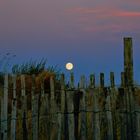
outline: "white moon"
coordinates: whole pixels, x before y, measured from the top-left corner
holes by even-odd
[[[73,64],[69,62],[69,63],[66,64],[66,69],[68,70],[72,70],[73,68]]]

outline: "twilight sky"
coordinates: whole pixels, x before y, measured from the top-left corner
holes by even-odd
[[[57,65],[60,69],[68,74],[65,69],[65,62],[71,61],[74,65],[74,72],[77,80],[81,74],[85,74],[87,76],[91,73],[95,73],[97,77],[100,72],[105,72],[105,80],[109,80],[109,72],[111,71],[115,72],[116,80],[118,83],[120,79],[119,75],[122,70],[123,72],[123,37],[132,37],[133,39],[134,58],[135,80],[140,83],[140,64],[138,60],[140,59],[139,53],[140,51],[140,0],[11,0],[0,0],[0,58],[9,51],[17,56],[9,61],[10,64],[24,62],[30,59],[41,59],[42,57],[46,57],[48,61],[48,65]]]

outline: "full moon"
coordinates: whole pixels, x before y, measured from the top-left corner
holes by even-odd
[[[66,64],[66,69],[68,70],[72,70],[73,68],[73,64],[69,62],[69,63]]]

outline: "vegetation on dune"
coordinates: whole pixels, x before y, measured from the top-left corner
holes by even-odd
[[[60,71],[57,66],[46,66],[47,62],[47,59],[45,58],[40,59],[42,60],[30,60],[21,64],[17,64],[11,65],[10,62],[14,56],[15,57],[17,56],[10,53],[6,53],[6,54],[2,56],[0,54],[0,81],[4,80],[2,78],[2,76],[3,74],[8,72],[9,73],[20,75],[21,74],[31,75],[34,74],[37,76],[37,75],[42,73],[43,72],[55,74],[56,78],[58,78],[60,73]]]
[[[46,60],[47,59],[42,59],[40,62],[34,61],[31,60],[31,61],[21,64],[22,65],[17,64],[13,65],[12,69],[12,73],[15,74],[30,74],[28,75],[33,74],[38,74],[45,70]]]
[[[46,67],[47,61],[48,60],[43,58],[39,61],[31,60],[28,62],[21,64],[22,65],[17,64],[13,65],[12,69],[12,73],[15,74],[30,74],[28,75],[34,74],[36,75],[42,72],[46,71],[52,73],[59,74],[60,72],[57,68],[57,66],[50,66]]]

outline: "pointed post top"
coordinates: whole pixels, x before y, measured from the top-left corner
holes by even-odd
[[[103,88],[104,88],[104,73],[100,73],[100,87]]]
[[[130,37],[125,37],[124,40],[124,65],[125,79],[125,85],[128,86],[132,86],[133,84],[133,51],[132,42],[132,38]]]

